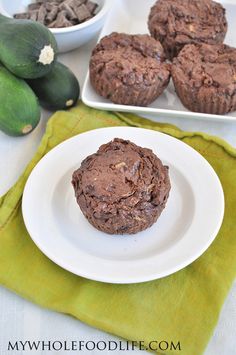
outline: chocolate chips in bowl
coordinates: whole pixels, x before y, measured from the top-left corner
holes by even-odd
[[[46,26],[50,28],[62,28],[74,26],[82,23],[90,19],[96,15],[98,7],[98,4],[92,1],[88,0],[36,0],[36,2],[29,4],[26,12],[22,13],[16,13],[13,18],[20,19],[28,19],[36,21],[41,23]]]

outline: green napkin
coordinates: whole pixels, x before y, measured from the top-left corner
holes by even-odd
[[[236,274],[236,151],[226,143],[218,138],[199,133],[184,132],[171,125],[157,123],[133,115],[98,111],[87,107],[81,103],[69,112],[58,112],[49,120],[46,132],[36,154],[15,186],[4,196],[0,199],[0,283],[20,295],[44,307],[71,315],[95,327],[129,340],[144,341],[147,346],[150,341],[167,341],[170,347],[166,350],[158,349],[158,353],[167,354],[179,353],[183,355],[198,355],[202,353],[207,344],[217,322],[222,305]],[[226,203],[224,222],[217,237],[209,249],[196,261],[181,271],[165,278],[140,284],[120,285],[101,283],[82,278],[68,272],[59,267],[42,254],[29,237],[23,222],[21,210],[21,198],[25,183],[32,169],[44,154],[65,139],[85,131],[100,127],[121,125],[135,126],[149,128],[177,137],[200,152],[214,168],[220,178],[224,190]],[[181,344],[181,351],[171,348],[171,342]],[[161,343],[161,349],[166,348],[165,343]]]

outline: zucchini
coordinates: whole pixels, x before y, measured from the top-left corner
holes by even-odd
[[[27,81],[39,99],[41,105],[46,108],[50,110],[57,110],[66,109],[75,105],[79,97],[80,91],[80,87],[77,79],[70,69],[61,63],[56,62],[54,66],[48,75],[42,78]]]
[[[40,109],[39,105],[38,100],[31,88],[27,84],[24,80],[16,77],[4,67],[0,65],[0,129],[7,134],[13,136],[17,136],[24,135],[32,131],[37,125],[40,119]]]
[[[0,14],[0,60],[8,70],[17,76],[26,79],[30,78],[31,79],[41,77],[47,74],[51,69],[56,60],[57,46],[55,38],[49,29],[37,22],[29,20],[24,20],[8,18]]]

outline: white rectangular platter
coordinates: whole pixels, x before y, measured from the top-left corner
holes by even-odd
[[[110,101],[101,97],[95,92],[90,83],[89,75],[87,75],[82,93],[82,101],[89,106],[99,109],[117,111],[124,111],[131,112],[151,117],[182,117],[196,119],[200,119],[216,121],[236,121],[236,111],[226,115],[218,115],[195,113],[188,110],[183,106],[176,94],[172,81],[171,80],[168,87],[160,97],[147,107],[130,106],[114,104]],[[112,7],[100,36],[100,39],[114,31],[136,34],[143,33],[148,33],[147,22],[149,11],[155,0],[110,0],[112,3]],[[220,1],[226,9],[226,14],[228,22],[228,30],[225,43],[236,47],[236,0],[222,0]]]

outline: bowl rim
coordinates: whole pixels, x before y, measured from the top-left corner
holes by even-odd
[[[84,22],[83,23],[68,27],[58,28],[47,28],[54,34],[59,34],[77,31],[78,30],[83,29],[92,25],[98,21],[106,15],[111,6],[111,1],[107,0],[104,0],[104,1],[100,10],[95,16],[88,20]],[[10,14],[3,10],[1,2],[0,0],[0,9],[4,16],[11,18]]]

